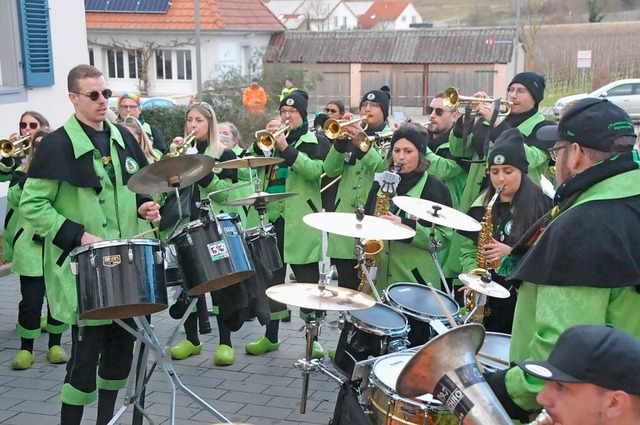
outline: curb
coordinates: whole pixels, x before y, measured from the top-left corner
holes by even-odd
[[[0,268],[0,277],[3,277],[8,275],[11,274],[11,269],[12,263],[6,263],[8,264],[1,265]]]

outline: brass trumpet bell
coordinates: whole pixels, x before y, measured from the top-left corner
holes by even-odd
[[[266,151],[272,149],[275,145],[276,139],[280,134],[284,134],[285,138],[288,137],[290,130],[290,125],[286,125],[273,133],[266,130],[256,131],[255,136],[257,139],[257,144],[259,148]]]
[[[362,130],[366,130],[368,127],[368,116],[363,116],[358,118],[347,121],[340,120],[334,119],[329,119],[324,123],[323,128],[324,133],[327,138],[332,139],[339,139],[348,137],[343,131],[344,127],[355,124],[359,122],[364,122],[365,124]]]
[[[487,98],[480,98],[465,96],[461,96],[455,87],[449,87],[444,91],[443,98],[443,102],[444,106],[452,110],[458,111],[462,113],[459,109],[462,106],[468,104],[484,102],[495,102],[495,99]],[[513,103],[505,100],[500,100],[500,107],[499,116],[505,116],[510,114]]]
[[[29,149],[31,142],[31,134],[27,134],[11,142],[9,139],[4,139],[0,140],[0,156],[4,158],[23,156]]]
[[[360,132],[357,139],[357,143],[359,147],[363,152],[367,152],[371,148],[372,144],[376,150],[383,156],[386,156],[386,151],[390,145],[390,140],[393,136],[394,130],[388,129],[381,132],[378,132],[371,136],[368,136],[364,131]]]
[[[191,133],[185,137],[183,143],[179,146],[175,147],[175,145],[171,145],[171,150],[167,154],[163,155],[161,159],[171,158],[173,157],[182,156],[186,154],[189,148],[195,146],[195,129]]]

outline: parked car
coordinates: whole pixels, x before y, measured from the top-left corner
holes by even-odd
[[[599,88],[593,92],[574,95],[563,97],[557,100],[553,107],[553,113],[555,117],[559,119],[562,108],[569,102],[587,97],[594,97],[605,98],[617,105],[626,111],[634,121],[640,120],[640,78],[638,79],[626,79],[613,82]]]
[[[169,107],[178,105],[174,99],[166,97],[151,97],[147,98],[140,98],[140,107],[144,109],[145,108],[158,107]],[[108,101],[108,107],[115,109],[117,109],[117,102],[118,96],[114,94]]]

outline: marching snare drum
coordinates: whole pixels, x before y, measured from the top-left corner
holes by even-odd
[[[277,244],[277,238],[272,224],[268,224],[248,229],[245,232],[245,238],[249,246],[250,246],[257,258],[264,262],[265,266],[271,271],[277,270],[283,267],[283,264]]]
[[[407,318],[390,307],[378,302],[374,307],[346,312],[345,323],[340,336],[333,361],[334,365],[338,371],[350,378],[356,363],[370,357],[378,357],[382,355],[404,349],[407,343],[406,338],[408,331]]]
[[[101,241],[75,248],[71,253],[71,269],[76,278],[78,298],[78,307],[80,318],[101,320],[110,319],[122,319],[152,314],[166,309],[168,305],[168,298],[165,279],[163,250],[159,241],[152,239],[117,239]]]
[[[205,218],[193,221],[184,226],[176,235],[171,237],[170,241],[175,247],[176,255],[183,279],[183,283],[189,295],[199,295],[227,287],[242,281],[254,273],[254,269],[244,237],[243,228],[238,215],[234,213],[223,213],[216,216],[217,221]],[[216,221],[221,226],[219,230]]]
[[[492,332],[486,332],[484,341],[477,356],[478,361],[484,366],[486,370],[495,372],[509,368],[509,355],[511,335],[502,333]],[[491,359],[483,357],[482,354],[486,354],[496,359]],[[499,359],[503,361],[501,362],[494,360]]]
[[[166,285],[167,287],[180,286],[182,285],[182,278],[177,259],[175,255],[175,246],[171,245],[165,246],[165,267]]]
[[[437,335],[430,325],[430,321],[438,321],[449,327],[446,317],[433,293],[427,286],[415,283],[400,282],[391,285],[384,290],[384,297],[391,306],[405,315],[411,328],[408,337],[410,343],[409,347],[414,347],[425,343],[434,336]],[[441,299],[453,317],[457,319],[459,315],[459,307],[456,301],[442,291],[436,290],[440,295]]]
[[[406,353],[402,352],[387,355],[377,359],[373,366],[369,380],[369,387],[362,392],[369,392],[368,401],[371,413],[371,422],[375,425],[404,424],[437,425],[460,425],[458,418],[445,407],[431,393],[412,399],[404,398],[397,395],[396,390],[396,382],[400,373],[408,361],[413,357],[414,353]]]

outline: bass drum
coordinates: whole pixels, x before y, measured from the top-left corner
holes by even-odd
[[[400,282],[391,285],[384,290],[384,296],[388,304],[406,316],[411,329],[408,336],[410,348],[424,344],[437,334],[429,323],[433,321],[438,321],[445,326],[449,327],[448,321],[437,300],[431,290],[427,286],[415,283]],[[459,307],[456,301],[442,291],[436,290],[451,315],[457,320],[459,316]]]
[[[379,303],[369,308],[346,312],[345,323],[340,336],[333,361],[333,363],[337,370],[347,377],[351,378],[355,364],[371,357],[377,357],[392,352],[399,351],[405,348],[407,344],[406,338],[408,331],[407,319],[401,314],[384,304]]]
[[[152,239],[116,239],[96,242],[76,248],[71,253],[71,269],[76,278],[80,319],[106,320],[123,319],[156,313],[168,308],[168,297],[165,279],[163,250],[159,241]]]
[[[502,333],[492,332],[486,332],[483,344],[477,356],[478,361],[484,366],[487,371],[496,372],[500,370],[504,370],[509,368],[509,356],[511,335]],[[486,358],[481,355],[486,354],[493,358]]]
[[[244,237],[243,227],[237,214],[233,213],[226,213],[215,216],[220,229],[213,220],[206,218],[193,221],[184,226],[176,235],[171,237],[170,241],[175,247],[175,252],[181,272],[184,286],[189,295],[200,295],[236,284],[254,274],[254,268]]]
[[[396,390],[396,382],[400,373],[409,360],[413,357],[414,353],[402,353],[390,354],[380,358],[374,363],[369,380],[369,394],[368,401],[372,424],[377,425],[415,424],[426,425],[461,425],[459,419],[430,394],[426,394],[421,397],[409,399],[398,396]]]

